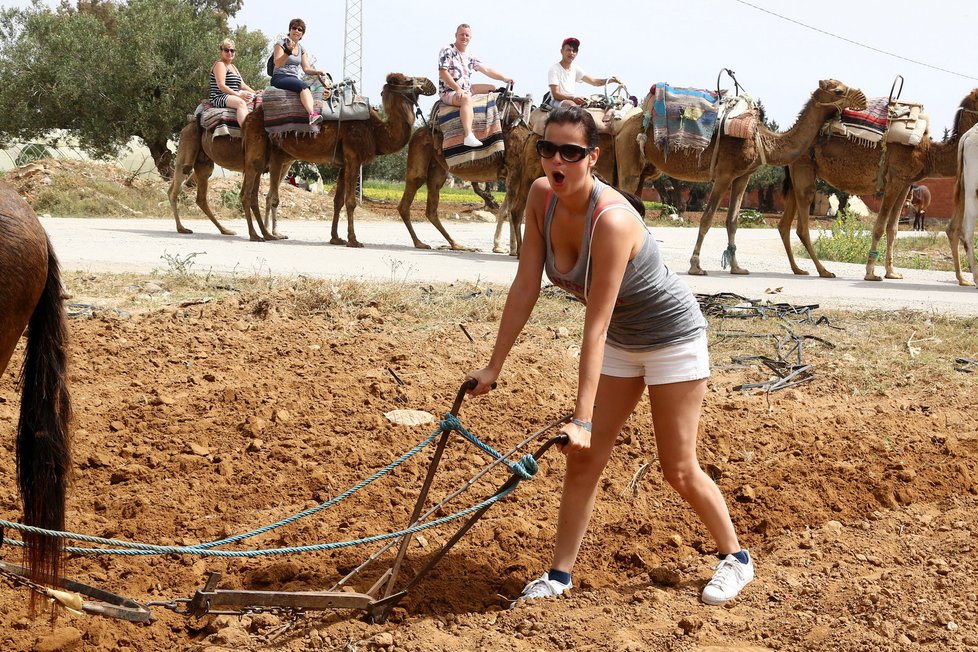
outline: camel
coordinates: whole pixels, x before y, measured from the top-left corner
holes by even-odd
[[[917,231],[925,231],[925,214],[932,200],[931,194],[929,188],[923,185],[912,185],[906,201],[913,216],[912,230]]]
[[[430,249],[429,245],[418,239],[411,222],[410,211],[415,196],[422,183],[427,187],[426,217],[439,231],[454,251],[467,249],[456,242],[442,225],[437,212],[441,188],[447,180],[448,167],[442,152],[442,135],[433,124],[415,131],[408,146],[407,168],[405,178],[405,187],[398,209],[400,215],[411,236],[415,248]],[[473,183],[504,180],[506,185],[506,199],[500,213],[504,215],[511,214],[510,222],[516,222],[509,200],[512,185],[517,182],[515,176],[516,162],[524,150],[524,146],[531,133],[527,124],[522,110],[528,99],[509,96],[501,107],[501,117],[504,136],[505,157],[451,171],[454,176]]]
[[[287,135],[281,138],[269,139],[265,133],[263,108],[251,112],[242,129],[244,144],[244,178],[241,195],[251,240],[272,240],[284,238],[277,231],[277,208],[279,201],[279,186],[293,161],[298,160],[329,165],[339,168],[335,195],[330,244],[362,247],[355,234],[353,216],[357,201],[357,173],[360,167],[368,164],[378,155],[396,152],[406,144],[411,134],[418,96],[435,94],[435,87],[429,79],[422,77],[409,77],[399,73],[389,73],[382,91],[382,102],[386,120],[373,108],[368,120],[329,121],[322,123],[318,135]],[[270,181],[265,219],[261,219],[257,203],[258,182],[266,160]],[[339,211],[346,205],[348,229],[346,241],[338,236]],[[261,236],[253,231],[252,214],[258,223]]]
[[[741,139],[727,136],[713,141],[706,149],[698,152],[676,151],[662,152],[650,136],[642,148],[635,139],[643,132],[643,115],[637,115],[627,120],[618,137],[616,150],[620,187],[630,191],[638,191],[641,177],[650,167],[671,177],[688,181],[715,181],[700,224],[698,237],[690,261],[689,275],[707,275],[700,265],[700,249],[721,200],[729,188],[730,198],[726,222],[728,246],[723,259],[729,259],[732,274],[749,274],[737,263],[735,239],[738,212],[751,174],[764,163],[771,165],[785,165],[803,154],[810,148],[823,124],[830,117],[846,108],[863,109],[867,106],[863,92],[830,78],[822,81],[802,110],[797,121],[786,133],[776,133],[758,124],[758,139]],[[711,178],[711,162],[716,159],[715,170]]]
[[[978,286],[978,260],[976,260],[975,245],[976,222],[978,222],[978,123],[961,135],[958,146],[957,170],[954,194],[954,211],[946,232],[951,247],[952,257],[958,282],[963,286]],[[963,244],[972,274],[972,280],[968,280],[963,277],[958,253],[958,241]]]
[[[192,230],[183,226],[179,217],[178,200],[182,185],[187,177],[193,172],[196,183],[196,203],[205,214],[223,235],[236,235],[234,231],[223,226],[213,213],[207,200],[208,181],[214,169],[215,162],[225,169],[240,172],[244,170],[244,160],[242,139],[225,136],[214,138],[213,133],[203,129],[195,117],[181,130],[174,165],[174,174],[168,194],[178,233],[191,234]]]
[[[878,257],[877,247],[885,229],[887,240],[887,249],[885,259],[885,279],[899,279],[903,277],[893,269],[893,254],[900,213],[912,183],[926,177],[954,177],[957,172],[957,148],[961,134],[978,122],[978,89],[974,89],[962,102],[956,116],[951,138],[947,143],[936,142],[928,137],[916,146],[888,143],[885,148],[868,147],[841,137],[827,138],[814,143],[809,156],[802,156],[789,164],[786,182],[793,190],[785,196],[785,209],[779,224],[779,230],[792,270],[796,274],[808,274],[795,263],[789,240],[792,219],[798,215],[797,233],[822,277],[833,277],[818,260],[810,240],[808,208],[814,195],[816,177],[843,191],[853,195],[875,194],[878,190],[878,177],[883,181],[883,199],[874,227],[864,280],[882,281],[874,271]]]

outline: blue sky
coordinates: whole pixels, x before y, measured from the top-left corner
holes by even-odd
[[[932,119],[932,134],[939,138],[962,98],[978,84],[978,63],[974,43],[978,4],[972,0],[933,0],[910,12],[903,3],[863,3],[832,0],[810,3],[769,0],[684,0],[680,1],[642,0],[604,4],[581,0],[534,2],[507,0],[480,3],[425,0],[362,0],[362,91],[377,102],[386,73],[394,71],[436,79],[437,51],[453,40],[455,28],[460,22],[472,25],[473,39],[468,50],[488,65],[515,79],[517,92],[540,98],[546,89],[546,69],[559,59],[560,42],[571,35],[582,41],[578,62],[592,77],[619,76],[632,94],[642,98],[651,84],[662,81],[681,86],[715,89],[720,68],[732,68],[743,87],[764,102],[769,114],[783,130],[789,127],[820,79],[835,78],[862,89],[869,97],[888,95],[896,75],[904,76],[902,99],[923,102]],[[291,17],[302,17],[309,27],[305,43],[320,67],[329,70],[337,80],[342,76],[346,1],[284,2],[277,0],[246,0],[235,21],[274,37],[283,35]],[[2,6],[25,6],[29,0],[4,1]]]

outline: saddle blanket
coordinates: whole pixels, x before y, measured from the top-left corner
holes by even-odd
[[[829,124],[830,133],[843,136],[867,147],[874,147],[882,140],[887,128],[888,120],[887,115],[888,97],[879,97],[868,100],[866,109],[862,111],[847,109],[843,110],[840,118],[833,119]]]
[[[674,87],[666,83],[658,83],[650,89],[650,99],[652,99],[652,113],[651,118],[654,141],[661,151],[694,150],[703,150],[709,146],[717,125],[718,105],[720,97],[717,92],[700,89]]]
[[[587,108],[586,111],[591,114],[597,128],[599,135],[606,134],[614,136],[618,134],[627,119],[643,110],[629,103],[620,108],[599,109],[595,108]],[[550,111],[537,106],[532,111],[529,118],[530,130],[540,136],[544,136],[545,123]]]
[[[201,126],[207,131],[212,131],[222,125],[227,126],[229,136],[237,138],[241,138],[240,127],[236,119],[236,111],[232,108],[220,108],[205,104],[201,116]]]
[[[753,98],[745,93],[740,95],[726,98],[721,102],[721,112],[719,120],[723,130],[723,135],[742,139],[754,138],[760,118],[759,113]]]
[[[294,92],[268,86],[263,92],[264,120],[265,131],[272,136],[282,137],[288,134],[300,135],[318,135],[320,131],[320,125],[309,125],[308,116],[299,99],[299,94]],[[322,89],[313,87],[312,91],[314,103],[314,110],[320,111],[322,107]]]
[[[433,122],[443,135],[442,152],[450,171],[460,168],[470,167],[504,155],[505,150],[504,139],[500,117],[497,105],[498,93],[473,95],[473,133],[483,144],[479,147],[474,148],[463,145],[464,136],[458,107],[436,103],[433,109]]]

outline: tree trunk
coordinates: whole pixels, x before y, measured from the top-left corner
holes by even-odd
[[[174,155],[169,149],[165,140],[159,140],[147,143],[156,168],[161,177],[166,180],[171,180],[174,172],[173,167]]]

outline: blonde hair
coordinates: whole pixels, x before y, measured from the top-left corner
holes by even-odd
[[[228,48],[229,49],[235,48],[235,44],[233,40],[229,38],[226,38],[220,42],[219,48],[222,49]]]

